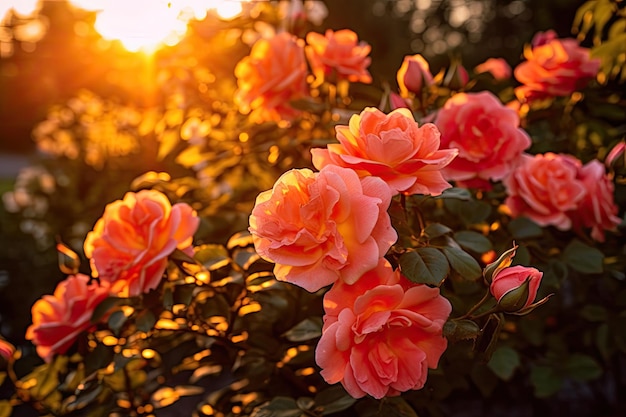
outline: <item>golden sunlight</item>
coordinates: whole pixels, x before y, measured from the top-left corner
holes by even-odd
[[[70,0],[75,7],[96,12],[95,28],[105,40],[119,40],[126,49],[133,52],[139,51],[152,52],[163,45],[174,46],[186,35],[188,22],[193,19],[200,20],[205,18],[209,10],[213,10],[218,16],[224,19],[234,18],[242,12],[242,1],[224,0],[113,0],[104,1],[82,0]]]

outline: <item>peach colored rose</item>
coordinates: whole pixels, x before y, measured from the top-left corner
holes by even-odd
[[[491,187],[490,180],[497,181],[503,179],[512,170],[523,151],[532,145],[527,133],[519,127],[519,116],[515,111],[505,107],[493,93],[485,91],[477,93],[459,93],[451,97],[438,112],[434,122],[441,132],[441,148],[456,148],[460,154],[443,170],[444,177],[449,180],[455,180],[457,185],[487,189]]]
[[[257,252],[264,258],[276,264],[274,270],[277,279],[290,282],[313,292],[340,279],[353,284],[362,274],[376,266],[379,260],[397,239],[396,231],[392,228],[387,210],[392,196],[388,187],[381,179],[374,177],[360,178],[353,170],[330,165],[316,173],[308,169],[295,169],[287,172],[279,178],[273,188],[260,194],[250,217],[250,229]]]
[[[577,209],[569,214],[576,228],[586,227],[591,229],[591,237],[603,243],[605,239],[604,230],[614,230],[621,223],[621,219],[617,216],[618,212],[618,208],[614,201],[614,183],[607,177],[604,167],[600,161],[596,160],[592,160],[583,166],[578,173],[578,177],[585,188],[586,192]]]
[[[503,268],[494,274],[490,286],[490,292],[496,299],[499,305],[507,311],[512,312],[518,311],[532,304],[536,297],[543,275],[543,273],[534,268],[517,265],[517,266]],[[524,288],[526,280],[528,283],[528,288]]]
[[[330,384],[340,382],[352,397],[359,398],[368,395],[378,399],[388,396],[396,396],[403,392],[422,388],[427,378],[428,368],[435,369],[448,341],[442,336],[442,329],[451,311],[450,302],[440,295],[439,289],[412,283],[395,270],[383,257],[376,268],[363,275],[353,286],[339,281],[325,294],[324,301],[325,314],[322,335],[316,349],[316,362],[322,368],[321,375]]]
[[[590,58],[590,49],[579,46],[578,42],[572,38],[558,39],[553,31],[545,33],[540,33],[536,35],[531,47],[525,48],[524,55],[527,60],[519,64],[514,71],[515,78],[523,85],[515,89],[515,93],[520,101],[530,101],[543,98],[557,96],[566,96],[586,85],[588,81],[596,76],[600,67],[600,60]]]
[[[474,70],[477,73],[489,73],[493,76],[495,80],[505,80],[511,78],[512,70],[509,64],[502,58],[489,58],[484,62],[475,67]]]
[[[423,88],[431,85],[434,83],[433,76],[430,71],[428,62],[419,54],[409,56],[405,56],[401,66],[396,75],[397,80],[402,97],[408,97],[410,93],[416,94],[420,94]]]
[[[409,109],[401,108],[386,114],[375,108],[367,108],[358,115],[350,117],[349,126],[340,125],[336,126],[336,133],[339,144],[329,144],[326,149],[312,149],[313,163],[317,170],[328,165],[336,165],[354,169],[361,177],[370,176],[380,177],[389,185],[393,193],[437,195],[451,186],[442,176],[441,170],[453,160],[458,151],[452,149],[440,150],[440,135],[436,126],[428,122],[420,127]]]
[[[568,212],[572,210],[576,210],[586,193],[585,185],[577,179],[577,174],[581,165],[580,161],[571,156],[551,153],[533,155],[524,155],[518,167],[504,181],[508,196],[505,202],[511,213],[512,217],[526,216],[542,226],[552,225],[562,230],[569,230],[572,225]]]
[[[109,296],[109,284],[105,281],[89,285],[90,278],[82,274],[70,275],[58,284],[53,295],[45,295],[40,299],[36,301],[32,308],[32,323],[26,331],[26,338],[35,344],[38,355],[47,362],[51,361],[55,354],[63,354],[72,346],[79,334],[92,326],[91,319],[93,313],[98,304]]]
[[[9,360],[10,357],[12,357],[15,351],[15,347],[10,343],[4,339],[0,339],[0,357],[4,358],[5,360]]]
[[[351,82],[371,83],[372,78],[367,69],[372,59],[368,56],[371,50],[371,46],[364,42],[358,40],[358,35],[350,29],[335,31],[328,29],[324,35],[314,32],[309,32],[306,37],[306,55],[317,80],[315,84],[319,85],[330,76],[335,76],[338,80],[345,79]]]
[[[260,39],[253,46],[249,56],[244,57],[236,66],[235,73],[237,80],[238,89],[235,94],[235,101],[239,106],[242,112],[247,113],[251,112],[250,119],[255,122],[291,120],[300,113],[290,105],[290,101],[306,96],[308,92],[308,87],[306,83],[307,67],[304,52],[303,41],[286,32],[283,32],[269,39]]]
[[[187,203],[179,203],[172,205],[163,193],[153,190],[142,190],[137,193],[127,192],[123,199],[107,205],[103,215],[88,234],[84,243],[84,251],[91,264],[93,275],[110,283],[112,293],[121,297],[136,296],[157,287],[161,281],[168,262],[168,257],[177,249],[190,252],[193,236],[199,224],[199,220],[194,210]]]

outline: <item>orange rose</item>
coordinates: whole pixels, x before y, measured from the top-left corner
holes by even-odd
[[[199,220],[194,210],[187,203],[179,203],[172,205],[163,193],[153,190],[143,190],[137,193],[130,192],[125,195],[123,200],[118,200],[106,206],[104,214],[97,222],[93,230],[88,233],[84,245],[85,255],[89,258],[94,276],[110,283],[112,293],[122,297],[135,296],[156,288],[161,281],[168,262],[168,258],[176,249],[191,251],[192,238],[199,224]]]
[[[243,58],[237,65],[235,69],[235,75],[237,79],[238,89],[235,94],[235,101],[243,113],[251,112],[250,119],[255,122],[290,120],[296,117],[299,111],[290,106],[289,102],[305,96],[309,91],[306,82],[307,68],[302,41],[287,32],[283,32],[270,39],[261,39],[254,44],[249,55]]]
[[[456,148],[460,154],[443,170],[445,179],[457,181],[457,185],[489,189],[491,180],[500,180],[510,173],[523,151],[531,145],[531,140],[527,133],[519,127],[519,116],[515,111],[504,106],[496,96],[488,91],[477,93],[459,93],[451,97],[438,112],[434,122],[441,132],[442,148]]]
[[[523,155],[520,164],[503,182],[506,187],[508,196],[504,204],[510,209],[512,217],[526,216],[541,226],[552,225],[563,231],[571,228],[572,222],[568,214],[571,210],[576,210],[586,193],[585,185],[576,177],[581,164],[576,158],[568,155],[559,155],[552,153],[546,153],[533,156]]]
[[[494,78],[494,79],[499,81],[509,79],[511,76],[512,71],[510,65],[502,58],[489,58],[484,62],[475,67],[474,70],[477,73],[490,73]]]
[[[53,295],[45,295],[32,306],[32,325],[26,330],[26,338],[35,344],[37,352],[46,362],[50,362],[56,354],[64,354],[76,340],[78,335],[92,326],[91,319],[94,310],[103,300],[109,296],[109,284],[104,281],[99,285],[95,283],[89,286],[89,276],[78,274],[69,277],[59,283],[56,288]]]
[[[370,176],[380,177],[390,186],[392,193],[438,195],[451,186],[442,176],[441,171],[456,156],[457,151],[453,149],[440,150],[440,134],[436,126],[428,122],[420,127],[409,109],[401,108],[386,114],[375,108],[367,108],[358,115],[350,117],[349,126],[337,125],[336,131],[339,144],[329,144],[326,149],[312,149],[313,163],[318,170],[327,165],[336,165],[354,169],[361,177]]]
[[[353,170],[330,165],[316,173],[308,169],[295,169],[287,172],[279,178],[273,188],[260,194],[250,217],[250,231],[253,235],[256,251],[264,258],[276,264],[274,270],[277,279],[290,282],[312,292],[331,284],[340,279],[352,284],[367,271],[375,267],[398,237],[387,212],[392,198],[391,191],[380,178],[370,177],[360,179]]]
[[[580,205],[570,216],[576,228],[586,227],[591,229],[591,237],[603,243],[605,239],[604,230],[614,230],[621,223],[621,219],[617,216],[618,212],[618,208],[614,201],[614,183],[607,177],[603,164],[597,160],[592,160],[583,166],[579,171],[578,177],[582,183],[586,190],[585,196],[581,201]]]
[[[558,39],[552,30],[545,33],[540,33],[535,36],[531,47],[525,48],[524,55],[527,61],[521,63],[514,69],[515,78],[523,85],[515,89],[515,93],[520,101],[529,101],[554,96],[567,96],[577,90],[584,87],[588,81],[596,76],[600,67],[600,59],[591,59],[589,48],[580,47],[576,40],[571,38]]]
[[[346,79],[351,82],[371,83],[372,78],[367,69],[371,62],[369,55],[372,47],[363,41],[359,42],[357,34],[351,30],[346,29],[335,31],[328,29],[324,36],[318,33],[311,32],[306,35],[306,54],[312,69],[317,79],[316,86],[333,74],[339,79]]]
[[[439,289],[412,283],[397,271],[383,257],[376,268],[366,273],[353,285],[348,285],[344,282],[337,282],[324,296],[325,315],[322,336],[316,348],[316,362],[322,368],[321,375],[330,384],[341,382],[348,393],[356,399],[368,394],[377,399],[387,396],[396,396],[406,391],[420,389],[424,386],[429,368],[434,369],[447,346],[447,341],[442,334],[443,327],[451,311],[451,306],[448,300],[440,295]]]

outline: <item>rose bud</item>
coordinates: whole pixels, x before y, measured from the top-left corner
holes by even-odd
[[[534,268],[522,266],[518,266],[503,268],[494,275],[490,287],[491,294],[496,298],[498,305],[503,311],[510,312],[516,312],[525,308],[531,305],[536,297],[543,273]]]

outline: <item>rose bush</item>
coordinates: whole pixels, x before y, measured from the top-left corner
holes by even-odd
[[[493,416],[513,407],[525,417],[538,411],[584,417],[590,409],[600,415],[618,415],[624,383],[615,364],[624,360],[624,266],[622,133],[624,94],[618,87],[622,62],[605,51],[598,83],[589,83],[583,91],[540,102],[525,97],[514,99],[516,80],[482,76],[468,48],[448,62],[429,56],[433,73],[420,55],[406,55],[397,75],[370,72],[370,48],[351,31],[311,27],[303,3],[294,2],[284,15],[274,2],[248,2],[242,18],[193,24],[187,41],[153,55],[159,94],[149,95],[150,108],[85,95],[51,111],[45,132],[47,158],[6,198],[15,216],[1,226],[57,239],[59,270],[68,277],[58,287],[78,286],[35,302],[29,343],[19,342],[0,370],[0,415],[109,415],[288,416],[457,415],[459,410]],[[99,137],[107,123],[139,148],[123,160],[109,137]],[[581,41],[603,13],[589,12],[606,1],[580,9]],[[99,154],[100,164],[84,166],[95,142],[112,152]],[[620,37],[595,40],[598,46],[620,52]],[[81,215],[41,231],[35,225],[72,216]],[[535,51],[556,41],[549,36],[535,42]],[[74,152],[53,152],[70,138]],[[623,18],[616,14],[611,20],[619,30]],[[614,37],[615,31],[600,31],[596,35]]]

